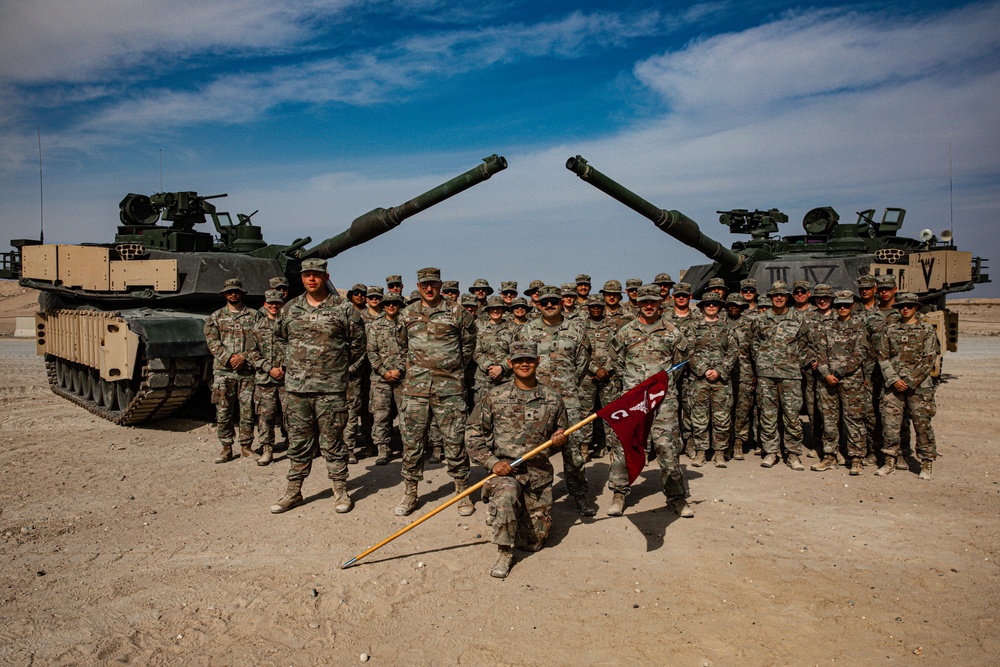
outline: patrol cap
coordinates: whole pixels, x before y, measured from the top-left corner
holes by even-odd
[[[277,289],[283,286],[286,290],[290,285],[284,276],[277,276],[279,277],[274,277],[269,280],[269,287],[272,289]]]
[[[639,278],[627,278],[625,284],[626,290],[630,290],[637,289],[642,286],[642,280]]]
[[[488,309],[495,308],[501,308],[505,310],[508,308],[502,297],[498,295],[488,296],[486,308]]]
[[[231,291],[238,291],[245,294],[246,292],[240,279],[236,278],[231,278],[226,280],[225,281],[223,287],[220,291],[221,294]]]
[[[675,284],[671,276],[667,273],[658,273],[653,280],[653,284],[662,285],[673,285]]]
[[[444,281],[442,284],[442,292],[447,293],[460,293],[459,281]]]
[[[487,280],[482,278],[477,278],[473,283],[470,289],[471,293],[479,289],[484,289],[488,295],[493,294],[494,290],[489,284]]]
[[[609,280],[604,283],[603,287],[599,292],[604,293],[621,294],[622,290],[622,286],[619,280]]]
[[[778,280],[773,282],[767,296],[772,297],[776,295],[791,295],[787,282]]]
[[[382,301],[383,305],[395,304],[396,305],[402,305],[404,301],[403,297],[399,294],[395,292],[391,292],[385,294]]]
[[[561,286],[561,296],[567,297],[570,296],[576,297],[577,295],[575,287],[576,287],[576,283],[563,283]]]
[[[765,307],[769,308],[773,306],[769,295],[765,295],[760,297],[757,301],[758,308]]]
[[[354,284],[348,293],[359,292],[363,294],[367,294],[369,288],[365,284],[360,283]]]
[[[421,300],[421,295],[419,290],[412,290],[407,300],[407,304],[411,304]]]
[[[833,302],[835,306],[844,304],[849,305],[853,305],[855,298],[854,293],[850,290],[841,290],[837,291]]]
[[[517,291],[518,283],[514,281],[501,281],[501,293],[510,292],[514,292],[516,295]]]
[[[538,359],[537,342],[526,340],[514,341],[510,343],[509,350],[509,357],[510,361],[527,358],[534,359]]]
[[[743,308],[748,308],[749,304],[743,296],[737,292],[733,292],[726,297],[725,304],[727,307],[731,305],[737,305]]]
[[[460,301],[460,305],[465,306],[478,306],[479,304],[477,296],[473,294],[469,293],[461,294]]]
[[[530,296],[544,286],[544,282],[540,280],[532,280],[529,284],[529,288],[525,291],[525,295]]]
[[[676,296],[686,296],[690,297],[691,293],[691,285],[685,282],[682,282],[674,284],[673,294]]]
[[[741,291],[745,289],[753,289],[755,292],[757,289],[757,280],[752,278],[747,278],[740,281],[740,287]]]
[[[430,282],[441,282],[441,273],[439,268],[431,267],[427,267],[417,271],[417,283]]]
[[[809,291],[812,285],[806,280],[795,280],[792,285],[792,291],[800,289],[807,291]]]
[[[403,284],[402,275],[390,275],[386,277],[386,285],[388,286],[397,285],[395,284],[401,285]]]
[[[897,293],[893,305],[894,308],[898,308],[904,305],[914,305],[919,309],[922,305],[915,293],[903,292],[901,293]]]
[[[367,287],[366,297],[370,298],[376,296],[382,299],[384,296],[384,287],[371,285]]]
[[[511,301],[510,307],[513,311],[514,308],[521,308],[528,309],[529,305],[527,301],[524,297],[518,296]]]
[[[265,303],[275,303],[282,304],[284,301],[284,297],[282,292],[278,290],[270,289],[265,292]]]
[[[327,273],[327,262],[325,259],[317,258],[309,258],[301,261],[300,273],[311,272],[316,272]]]
[[[877,284],[877,288],[893,288],[897,286],[896,279],[895,275],[889,274],[881,274],[876,278]],[[898,302],[898,296],[897,299]]]
[[[539,299],[552,298],[561,299],[561,290],[557,287],[553,285],[544,285],[538,288],[538,293]]]
[[[637,302],[648,301],[660,301],[661,299],[659,285],[655,284],[650,284],[648,285],[644,285],[639,288],[638,294],[636,300]]]
[[[834,292],[831,286],[827,284],[817,284],[813,289],[811,297],[811,300],[820,297],[825,297],[834,298],[835,296]]]
[[[856,283],[859,288],[873,288],[877,285],[877,281],[875,277],[871,275],[866,274],[859,277]]]
[[[582,284],[591,285],[591,276],[584,274],[579,274],[576,276],[575,283],[576,285]]]
[[[587,299],[586,306],[589,308],[593,307],[597,307],[604,308],[605,304],[603,298],[598,295],[590,295]]]

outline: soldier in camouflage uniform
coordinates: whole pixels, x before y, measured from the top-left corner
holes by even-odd
[[[581,406],[584,415],[594,412],[615,399],[621,394],[621,382],[614,365],[614,352],[611,347],[611,340],[621,327],[616,319],[605,312],[605,300],[595,295],[590,297],[587,308],[589,317],[584,321],[592,349],[590,364],[580,386]],[[615,439],[613,431],[609,428],[604,431],[593,422],[581,428],[584,459],[602,457],[607,449],[605,439]]]
[[[502,297],[504,305],[510,310],[514,300],[518,295],[518,291],[517,289],[518,283],[514,281],[502,281],[500,295]]]
[[[475,280],[470,288],[470,292],[476,297],[478,306],[477,309],[477,324],[485,321],[488,317],[486,310],[488,297],[493,294],[494,290],[486,279],[480,278]]]
[[[419,290],[413,290],[407,298],[406,301],[406,306],[411,305],[420,301],[421,299]]]
[[[900,322],[900,313],[894,306],[898,287],[896,276],[891,274],[883,274],[876,277],[877,310],[869,311],[871,325],[873,330],[873,340],[878,340],[888,325]],[[876,426],[875,445],[880,449],[884,449],[884,427],[882,417],[882,397],[884,393],[884,383],[880,367],[877,367],[874,378],[873,389],[875,401]],[[909,450],[910,441],[909,413],[904,409],[901,427],[901,452],[897,459],[897,469],[907,469],[903,454]]]
[[[802,372],[808,361],[804,357],[808,351],[804,319],[789,308],[788,303],[791,293],[785,281],[774,281],[767,296],[774,305],[752,323],[750,333],[750,348],[757,372],[757,393],[761,443],[765,456],[760,466],[770,468],[779,460],[781,447],[777,420],[781,417],[784,428],[784,443],[787,454],[786,463],[794,470],[805,470],[800,459],[803,443],[802,425],[798,418],[802,403]]]
[[[256,310],[246,307],[243,303],[245,291],[240,280],[233,278],[225,281],[223,289],[219,292],[226,298],[226,305],[209,316],[204,322],[204,333],[208,348],[214,359],[213,368],[213,401],[216,405],[217,417],[217,434],[223,449],[214,463],[223,463],[236,458],[233,448],[235,437],[234,417],[239,410],[239,442],[244,458],[255,456],[252,449],[254,424],[253,416],[254,372],[252,363],[257,350],[253,330],[260,315]]]
[[[837,318],[832,306],[835,295],[831,286],[821,283],[814,286],[811,291],[810,301],[811,309],[800,313],[807,323],[807,343],[810,365],[803,372],[804,382],[803,387],[806,409],[812,404],[812,410],[807,413],[810,426],[810,444],[803,447],[808,458],[817,458],[816,450],[823,451],[822,436],[824,426],[822,416],[823,412],[819,396],[822,390],[823,382],[818,373],[818,353],[814,341],[815,337],[822,338],[822,332],[827,324]],[[839,456],[839,449],[834,453]]]
[[[513,561],[513,548],[519,540],[526,550],[536,552],[541,549],[551,529],[553,470],[547,450],[527,460],[514,469],[510,464],[551,437],[553,448],[563,447],[569,442],[563,431],[567,426],[567,413],[559,393],[537,381],[536,371],[539,362],[536,344],[530,341],[518,341],[511,344],[509,364],[514,376],[513,381],[492,388],[474,410],[466,426],[466,442],[471,458],[496,476],[487,480],[483,488],[483,500],[489,502],[489,517],[486,523],[493,528],[492,542],[498,546],[498,558],[490,572],[492,577],[505,578]]]
[[[804,313],[812,309],[811,296],[811,284],[806,280],[794,280],[792,286],[792,298],[793,302],[791,307],[795,312]]]
[[[473,294],[468,293],[461,295],[459,300],[460,306],[471,315],[474,320],[478,320],[479,308],[479,303],[478,298]]]
[[[884,465],[875,472],[880,476],[888,475],[896,469],[897,460],[901,455],[901,433],[904,411],[908,410],[916,434],[915,453],[921,464],[920,479],[930,480],[932,476],[932,463],[937,458],[936,441],[931,422],[936,410],[932,372],[940,350],[938,337],[932,327],[918,319],[917,312],[921,304],[913,293],[901,293],[895,296],[894,306],[899,312],[899,322],[887,323],[878,342],[878,359],[884,382],[884,391],[882,399],[882,415],[884,430]]]
[[[682,322],[687,321],[691,318],[692,312],[690,308],[691,290],[691,284],[684,282],[674,284],[673,294],[670,301],[670,305],[664,306],[662,310],[662,317],[680,328]],[[685,374],[679,372],[674,385],[678,394],[680,405],[681,435],[684,450],[689,458],[694,459],[696,455],[694,450],[692,438],[692,426],[688,401],[688,395],[685,388]]]
[[[274,428],[280,414],[282,423],[287,420],[287,400],[284,382],[284,346],[275,335],[275,330],[283,300],[282,293],[278,290],[267,290],[265,294],[264,317],[259,317],[254,330],[257,352],[252,364],[256,371],[255,378],[254,405],[257,418],[257,427],[259,440],[262,446],[262,455],[257,461],[258,466],[266,466],[273,460]]]
[[[470,471],[469,459],[464,444],[464,432],[466,424],[466,392],[465,371],[475,352],[476,324],[472,315],[441,297],[440,269],[425,268],[416,272],[422,301],[407,308],[400,316],[399,346],[407,360],[403,388],[405,407],[402,435],[403,439],[402,475],[405,487],[404,495],[393,511],[398,516],[408,515],[416,508],[418,500],[418,482],[423,479],[424,458],[431,424],[436,424],[442,436],[445,460],[457,494],[465,491]],[[469,517],[475,510],[470,498],[465,497],[456,504],[460,515]]]
[[[402,296],[404,288],[403,280],[401,275],[395,274],[386,277],[386,286],[387,292],[391,292]]]
[[[348,414],[343,436],[346,442],[350,464],[356,464],[362,448],[360,441],[371,442],[372,417],[368,409],[370,389],[369,379],[371,370],[366,354],[354,362],[349,369],[349,381],[347,397],[348,407]],[[378,316],[377,305],[373,308],[369,306],[369,287],[359,283],[354,285],[348,293],[352,305],[366,326]],[[381,288],[374,288],[378,293],[373,292],[371,300],[378,304],[381,300]]]
[[[510,380],[511,370],[506,362],[514,332],[505,320],[506,307],[501,296],[490,296],[487,303],[488,320],[477,325],[477,337],[474,358],[475,372],[474,381],[475,403],[479,403],[491,388]]]
[[[531,304],[532,308],[529,310],[528,317],[529,320],[537,319],[541,317],[541,309],[539,303],[539,289],[544,286],[544,282],[540,280],[532,280],[529,285],[529,287],[524,293],[527,298],[531,300]]]
[[[622,284],[617,280],[608,280],[604,284],[600,292],[604,302],[605,310],[605,316],[619,327],[623,325],[632,318],[621,304],[622,294]]]
[[[277,276],[269,279],[269,289],[278,291],[281,295],[281,303],[283,304],[288,300],[289,286],[287,279],[283,276]],[[263,305],[261,309],[261,314],[266,315]]]
[[[752,421],[751,416],[753,410],[756,380],[750,354],[749,343],[750,327],[754,317],[746,314],[748,305],[742,294],[734,293],[727,297],[726,302],[727,322],[731,329],[735,346],[737,362],[731,375],[734,399],[732,427],[733,437],[733,460],[744,460],[744,446],[750,442]],[[754,442],[758,441],[755,435]]]
[[[663,312],[667,312],[672,306],[672,302],[671,289],[675,284],[671,276],[667,273],[658,273],[654,278],[652,282],[660,288],[660,295],[663,308]]]
[[[864,363],[866,401],[864,415],[864,421],[866,441],[866,453],[861,462],[865,465],[875,466],[877,462],[876,452],[881,448],[880,442],[881,426],[879,403],[881,399],[881,374],[878,367],[875,349],[878,336],[875,330],[881,330],[884,320],[879,314],[875,293],[877,281],[873,275],[861,275],[857,281],[859,300],[853,311],[853,317],[865,322],[867,327],[873,353]]]
[[[391,291],[383,298],[383,314],[366,328],[368,357],[371,368],[369,410],[373,417],[372,440],[377,449],[376,465],[386,465],[392,456],[390,448],[393,417],[398,414],[401,424],[404,417],[402,383],[405,372],[405,360],[399,348],[400,323],[399,314],[404,299],[398,294]]]
[[[515,339],[536,342],[540,359],[537,373],[539,381],[556,390],[562,396],[571,424],[582,420],[583,413],[580,401],[580,384],[589,367],[591,355],[591,346],[586,329],[581,322],[574,322],[563,317],[560,290],[554,286],[548,285],[541,287],[538,295],[542,310],[542,317],[523,326]],[[576,511],[583,516],[594,516],[596,509],[589,499],[582,450],[583,443],[581,433],[577,431],[571,435],[569,443],[562,451],[564,469],[569,495],[573,497]]]
[[[748,311],[756,311],[758,294],[757,289],[757,281],[751,278],[747,278],[740,281],[740,294],[746,302]]]
[[[656,373],[688,359],[689,349],[687,340],[679,328],[661,315],[661,295],[658,285],[645,285],[640,290],[637,298],[641,308],[639,317],[624,325],[612,339],[611,346],[614,351],[616,371],[622,379],[623,388],[627,391]],[[687,483],[679,464],[681,442],[678,430],[678,403],[674,392],[668,391],[659,407],[650,430],[650,445],[659,465],[662,488],[669,508],[681,517],[693,517],[693,512],[685,499],[690,495]],[[624,513],[625,499],[630,490],[622,445],[616,442],[612,455],[608,486],[614,493],[612,504],[607,513],[611,516],[620,516]]]
[[[712,461],[716,467],[725,468],[725,451],[729,446],[731,431],[732,389],[730,382],[732,372],[737,360],[737,346],[728,324],[719,317],[723,301],[717,291],[709,290],[702,294],[698,304],[702,317],[694,316],[683,321],[680,327],[690,347],[689,362],[685,370],[685,388],[688,398],[692,429],[692,442],[696,453],[691,465],[698,468],[705,465],[709,448],[714,450]]]
[[[301,261],[301,277],[306,292],[286,303],[275,331],[276,337],[285,344],[286,386],[288,406],[289,444],[287,456],[290,462],[286,494],[269,509],[273,513],[282,513],[302,503],[301,486],[311,470],[316,447],[326,461],[328,477],[331,481],[336,513],[349,512],[354,506],[345,486],[348,476],[348,451],[343,436],[348,414],[347,397],[350,367],[366,354],[366,337],[364,325],[358,310],[327,289],[328,276],[326,260],[310,258]]]
[[[573,306],[578,309],[581,317],[586,317],[586,309],[591,290],[591,276],[584,274],[577,274],[575,282],[576,302]]]
[[[704,298],[704,292],[708,292],[710,291],[715,292],[720,299],[720,302],[725,299],[728,294],[728,288],[724,279],[719,277],[713,277],[708,282],[703,294],[702,298]]]
[[[529,315],[532,308],[524,297],[515,297],[512,302],[511,307],[511,318],[508,323],[515,336],[518,330],[529,321]]]
[[[577,310],[577,297],[576,286],[572,283],[563,283],[561,286],[562,314],[565,319],[574,320],[580,317],[581,323],[585,315],[585,310],[581,309]]]
[[[633,319],[639,315],[639,308],[636,300],[638,295],[638,290],[642,285],[642,280],[638,278],[627,278],[625,284],[625,291],[628,298],[627,302],[623,304],[628,320]]]
[[[442,281],[442,295],[450,301],[457,303],[461,293],[459,285],[459,281]],[[419,293],[417,292],[416,294],[419,301]]]

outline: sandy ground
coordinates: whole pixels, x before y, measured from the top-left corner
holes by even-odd
[[[1000,398],[1000,339],[964,337],[958,354],[949,355],[934,422],[941,455],[932,482],[920,482],[914,470],[883,477],[849,477],[845,469],[821,473],[761,468],[753,458],[722,469],[687,467],[696,518],[679,520],[664,509],[655,471],[645,470],[623,518],[605,517],[611,494],[601,489],[598,517],[580,521],[567,500],[558,457],[554,535],[539,554],[522,553],[506,581],[486,575],[494,559],[482,504],[470,519],[450,509],[345,571],[338,565],[406,524],[390,512],[401,492],[398,461],[377,469],[369,458],[352,467],[349,487],[358,506],[351,514],[336,515],[321,467],[306,482],[307,504],[279,517],[266,510],[284,491],[285,460],[264,469],[246,461],[212,465],[217,449],[211,425],[177,417],[144,429],[116,427],[50,394],[32,341],[0,338],[0,664],[153,664],[262,665],[357,664],[363,652],[374,665],[995,665],[1000,651],[1000,572],[1000,483],[995,406]],[[429,467],[417,517],[451,494],[443,467]],[[604,460],[588,467],[593,490],[603,487],[609,468]]]

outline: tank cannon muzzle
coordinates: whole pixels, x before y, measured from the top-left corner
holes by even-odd
[[[327,259],[335,256],[346,250],[366,242],[396,227],[404,220],[490,178],[494,174],[507,168],[507,162],[504,157],[495,154],[484,159],[482,164],[398,206],[387,209],[377,208],[356,218],[344,232],[300,253],[299,260],[315,257]]]
[[[743,256],[725,247],[720,243],[703,234],[695,222],[677,210],[665,210],[655,206],[595,169],[581,155],[567,159],[566,168],[575,173],[583,180],[652,221],[656,227],[688,246],[697,250],[713,261],[718,262],[723,273],[734,273],[739,272],[745,260]]]

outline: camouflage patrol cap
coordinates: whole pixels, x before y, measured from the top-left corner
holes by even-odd
[[[421,300],[421,295],[419,290],[412,290],[407,300],[407,304],[411,304]]]
[[[284,302],[284,296],[282,292],[278,290],[269,290],[265,291],[265,303],[276,303],[280,304]]]
[[[417,271],[417,284],[425,282],[441,282],[441,274],[440,269],[433,267],[427,267]]]
[[[877,281],[875,277],[871,275],[866,274],[859,277],[856,283],[859,288],[873,288],[877,285]]]
[[[675,283],[673,290],[673,294],[676,296],[691,296],[691,285],[685,282]]]
[[[477,278],[473,283],[469,290],[473,292],[479,289],[484,289],[488,295],[493,294],[494,290],[489,284],[487,280],[482,278]]]
[[[673,285],[675,284],[671,276],[667,273],[658,273],[652,282],[657,285]]]
[[[591,285],[591,276],[584,274],[578,274],[575,280],[575,284],[582,284]]]
[[[768,308],[773,307],[770,297],[767,295],[763,295],[765,296],[760,297],[757,301],[758,308]]]
[[[402,275],[390,275],[386,277],[386,285],[388,286],[397,285],[395,284],[401,285],[403,284]]]
[[[371,285],[367,287],[366,297],[370,298],[376,296],[378,296],[380,299],[384,297],[384,287]]]
[[[351,289],[348,292],[348,294],[359,292],[363,294],[367,294],[368,288],[365,284],[359,283],[353,285]]]
[[[544,282],[540,280],[532,280],[529,284],[529,288],[525,291],[525,295],[530,296],[535,292],[537,292],[540,288],[544,286]]]
[[[893,308],[898,308],[904,305],[915,305],[918,309],[922,306],[916,294],[908,292],[902,292],[896,294],[895,300],[893,304]]]
[[[833,289],[830,285],[821,283],[816,285],[813,289],[811,299],[815,299],[818,297],[823,297],[834,298],[835,296]]]
[[[325,259],[315,258],[311,258],[302,260],[301,264],[300,273],[311,272],[316,272],[327,273],[327,262]]]
[[[501,281],[501,293],[509,292],[513,292],[516,294],[518,290],[518,283],[514,281]]]
[[[855,294],[850,290],[841,290],[837,291],[833,302],[836,305],[847,304],[852,306],[855,301]]]
[[[626,290],[639,289],[642,285],[642,280],[638,278],[627,278],[625,284]]]
[[[725,304],[727,307],[731,305],[737,305],[743,308],[749,307],[749,304],[743,296],[737,292],[735,292],[730,294],[726,297]]]
[[[469,293],[461,294],[460,301],[460,305],[465,306],[478,306],[479,304],[477,296],[473,294]]]
[[[537,359],[538,357],[537,343],[533,341],[525,340],[511,342],[509,348],[509,357],[510,361],[526,358]]]
[[[246,292],[240,279],[236,278],[231,278],[226,280],[225,281],[223,287],[220,291],[221,294],[231,291],[238,291],[245,294]]]
[[[881,274],[876,277],[877,285],[878,288],[895,288],[897,285],[896,276],[892,274]]]
[[[752,278],[747,278],[740,281],[740,286],[741,290],[746,289],[750,289],[757,290],[757,280]]]
[[[400,294],[391,291],[385,294],[382,301],[383,305],[395,304],[396,305],[401,305],[405,302],[403,298]]]
[[[706,290],[712,290],[721,289],[728,293],[729,291],[724,279],[717,277],[710,279],[707,285]]]
[[[648,301],[661,301],[660,289],[659,285],[655,284],[644,285],[639,288],[638,294],[636,300],[637,302]]]
[[[792,285],[792,290],[801,289],[809,291],[812,285],[806,280],[795,280]]]
[[[779,280],[773,282],[769,291],[766,296],[771,297],[778,295],[790,295],[791,293],[787,283]]]
[[[284,276],[277,276],[279,277],[274,277],[269,280],[269,287],[272,289],[277,289],[281,287],[288,288],[289,284],[287,280]]]
[[[510,309],[521,308],[528,309],[529,305],[527,301],[524,297],[518,296],[513,299],[510,305]]]
[[[576,297],[576,283],[563,283],[561,286],[561,295],[566,297],[571,296]]]
[[[459,281],[444,281],[442,284],[442,292],[447,293],[460,293]]]
[[[488,296],[486,308],[488,309],[495,308],[501,308],[505,310],[508,308],[502,297],[498,295]]]
[[[561,299],[561,289],[553,285],[544,285],[538,288],[538,293],[539,299],[552,298]]]
[[[609,280],[604,283],[603,287],[599,292],[604,293],[621,294],[622,290],[622,286],[619,280]]]
[[[604,300],[601,296],[597,295],[590,295],[587,299],[586,306],[589,308],[593,307],[597,307],[604,308],[605,306]]]

